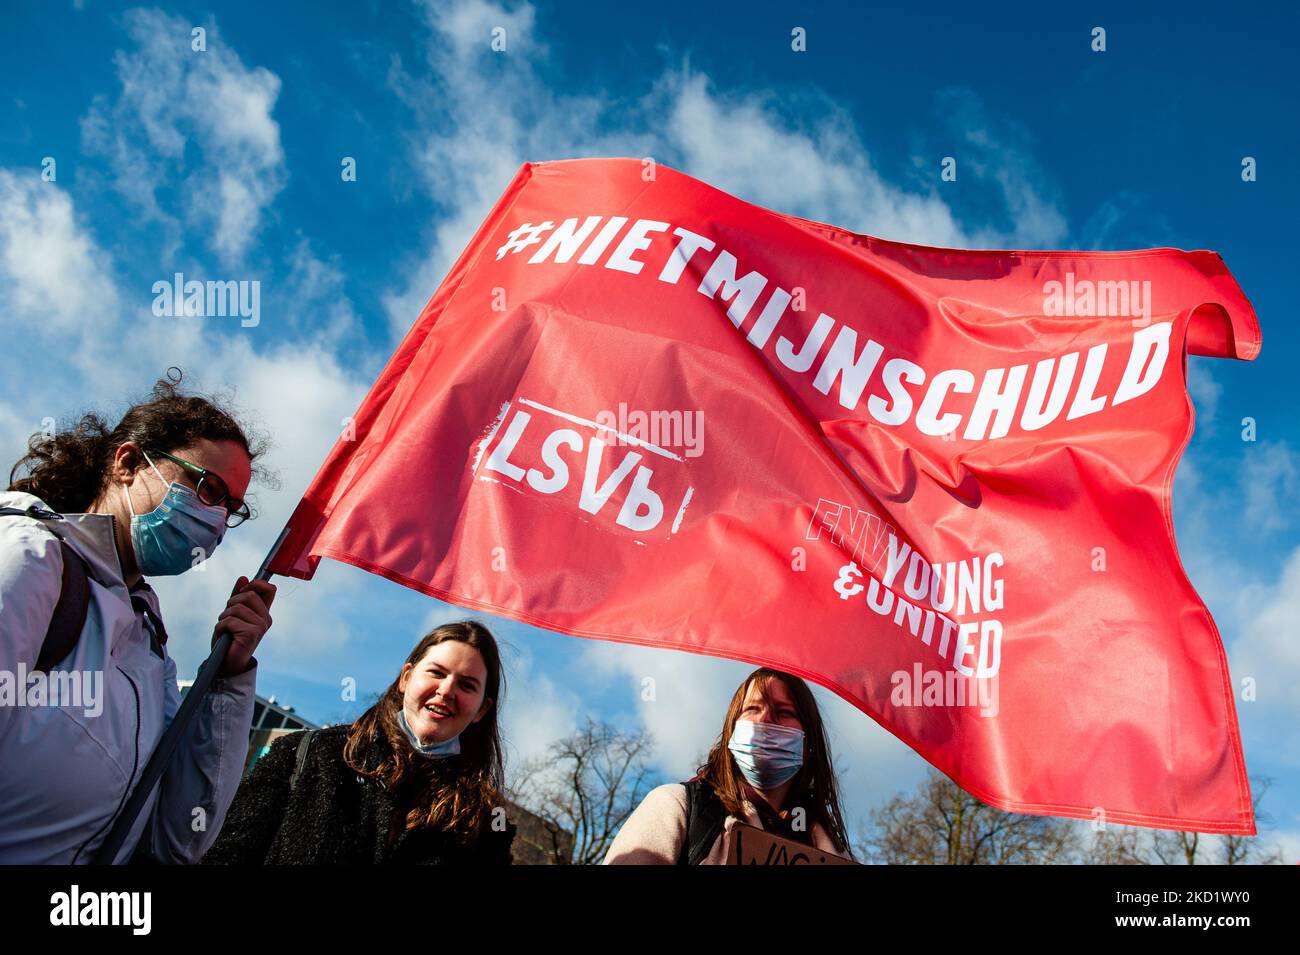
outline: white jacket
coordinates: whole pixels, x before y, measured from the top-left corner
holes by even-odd
[[[128,595],[114,541],[114,517],[100,514],[68,514],[62,521],[0,515],[0,863],[84,863],[92,860],[180,704],[174,661],[163,646],[160,656],[152,647],[144,613],[135,611],[129,595],[140,597],[158,614],[157,596],[143,578]],[[239,784],[248,749],[257,666],[243,674],[215,681],[115,861],[127,862],[139,843],[161,862],[196,863],[216,837]],[[32,692],[43,680],[17,679],[32,671],[60,593],[63,556],[56,533],[84,558],[89,570],[90,603],[79,641],[68,657],[52,666],[46,687],[70,687],[73,673],[91,674],[86,686],[99,679],[98,714],[91,692],[69,702],[65,691],[59,705],[26,705],[40,700]],[[0,492],[0,506],[49,508],[37,497],[22,492]]]

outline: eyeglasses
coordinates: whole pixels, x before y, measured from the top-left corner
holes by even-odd
[[[195,491],[202,502],[211,506],[225,506],[227,512],[226,525],[229,529],[238,526],[251,517],[251,512],[245,501],[232,496],[224,480],[214,473],[202,467],[166,452],[158,452],[159,456],[175,462],[188,471],[198,475],[196,482]]]

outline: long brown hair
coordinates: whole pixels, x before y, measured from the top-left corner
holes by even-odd
[[[792,779],[785,802],[787,807],[804,807],[810,823],[819,822],[840,852],[851,852],[841,810],[837,784],[820,712],[810,689],[802,679],[775,669],[761,668],[751,673],[736,690],[728,707],[720,736],[711,748],[705,764],[698,769],[698,777],[713,787],[728,814],[743,816],[744,780],[728,747],[735,724],[741,713],[751,684],[755,684],[771,708],[775,705],[768,691],[773,680],[778,680],[785,686],[794,702],[805,736],[804,764]]]
[[[82,513],[91,508],[110,484],[111,466],[118,446],[131,440],[147,454],[177,451],[203,439],[235,441],[248,455],[252,463],[265,451],[265,438],[250,439],[241,425],[211,398],[180,393],[181,369],[171,368],[168,378],[156,381],[149,398],[132,405],[113,429],[98,414],[85,413],[70,427],[52,434],[39,432],[29,437],[27,453],[11,468],[9,490],[30,493],[58,513]],[[252,474],[274,484],[274,477],[254,466]],[[139,467],[147,466],[140,456]]]
[[[430,648],[447,640],[459,640],[479,651],[487,671],[483,698],[491,704],[482,718],[461,731],[459,754],[434,761],[416,755],[397,721],[404,701],[397,677],[376,703],[352,724],[343,753],[345,763],[354,771],[384,783],[390,793],[399,788],[415,793],[406,817],[406,828],[438,827],[459,843],[475,842],[494,808],[501,807],[504,775],[498,717],[505,685],[496,640],[486,627],[472,620],[443,624],[422,637],[405,662],[416,668]]]

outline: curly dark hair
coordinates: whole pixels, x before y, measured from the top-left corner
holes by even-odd
[[[174,367],[154,384],[150,397],[132,405],[114,428],[109,428],[105,420],[95,413],[85,413],[71,426],[52,435],[41,431],[29,437],[27,453],[11,468],[9,490],[31,493],[57,512],[82,513],[91,508],[107,488],[110,481],[110,469],[117,449],[123,442],[132,441],[146,453],[177,451],[203,439],[235,441],[254,461],[266,451],[267,439],[260,435],[249,436],[245,429],[212,398],[182,394],[179,387],[183,372]],[[273,487],[275,476],[254,464],[253,475]]]

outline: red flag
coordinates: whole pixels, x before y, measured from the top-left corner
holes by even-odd
[[[755,207],[679,173],[633,160],[581,160],[524,165],[406,336],[296,509],[272,571],[309,579],[321,556],[349,563],[445,600],[568,634],[710,654],[776,667],[824,685],[864,711],[976,797],[1004,810],[1203,832],[1254,834],[1255,826],[1229,674],[1219,633],[1178,560],[1170,506],[1173,471],[1194,427],[1185,381],[1186,353],[1252,360],[1262,344],[1254,311],[1216,252],[1167,249],[1112,252],[955,250],[886,241]]]

